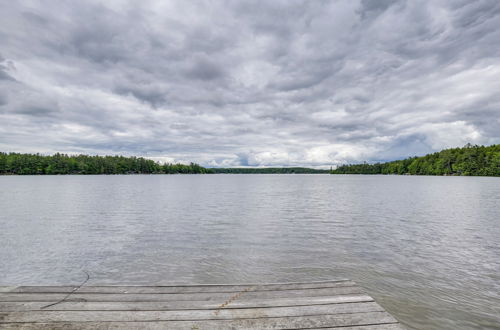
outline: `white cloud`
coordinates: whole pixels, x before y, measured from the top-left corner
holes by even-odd
[[[488,0],[459,4],[452,1],[339,1],[331,2],[289,1],[229,2],[220,0],[191,3],[172,1],[66,3],[57,5],[5,1],[0,7],[0,149],[7,151],[40,152],[73,152],[134,155],[167,161],[196,162],[209,166],[327,166],[338,163],[395,159],[471,143],[487,144],[500,143],[500,61],[498,55],[500,51],[500,4]]]

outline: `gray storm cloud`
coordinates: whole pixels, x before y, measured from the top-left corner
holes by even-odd
[[[0,4],[0,151],[49,152],[138,155],[166,161],[195,161],[207,166],[327,166],[348,162],[392,160],[472,143],[487,144],[500,143],[500,2],[493,0],[463,1],[345,1],[119,1],[45,2],[5,1]]]

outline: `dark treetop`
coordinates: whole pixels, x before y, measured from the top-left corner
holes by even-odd
[[[192,162],[188,165],[180,164],[163,164],[140,157],[71,155],[57,154],[50,156],[46,156],[38,154],[0,153],[0,175],[13,174],[27,175],[40,174],[175,174],[179,173],[192,174],[217,173],[240,174],[289,174],[312,173],[353,174],[400,174],[423,175],[456,175],[479,176],[500,176],[500,145],[484,146],[474,146],[469,144],[462,148],[448,149],[421,157],[415,157],[383,163],[343,165],[334,170],[323,170],[300,167],[272,168],[205,168]]]
[[[500,176],[500,145],[482,146],[468,144],[462,148],[448,149],[421,157],[415,157],[383,163],[369,164],[360,164],[344,165],[339,167],[331,172],[333,174],[400,174],[423,175],[454,175],[477,176]]]
[[[227,173],[247,173],[251,174],[264,173],[284,174],[293,173],[328,173],[328,170],[318,170],[300,167],[282,168],[205,168],[194,163],[188,165],[178,164],[161,164],[149,159],[134,157],[112,156],[96,156],[80,155],[72,156],[58,153],[51,156],[46,156],[38,154],[4,153],[0,153],[0,175],[15,174],[21,175],[50,174],[184,174]]]
[[[133,157],[113,156],[96,156],[80,155],[72,156],[58,153],[51,156],[46,156],[38,154],[0,153],[0,174],[20,174],[24,175],[35,174],[165,174],[188,173],[206,173],[210,171],[196,164],[192,163],[188,165],[178,164],[161,164],[149,159]]]
[[[329,173],[329,170],[323,170],[315,169],[300,167],[286,167],[284,168],[212,168],[213,173],[218,173],[241,174],[314,174]]]

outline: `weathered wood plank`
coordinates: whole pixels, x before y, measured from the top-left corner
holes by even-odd
[[[389,324],[365,325],[359,326],[353,326],[343,327],[340,329],[347,330],[406,330],[404,327],[399,324],[395,323],[391,323]],[[329,327],[325,328],[311,328],[307,330],[339,330],[339,327],[331,328],[332,327]]]
[[[392,324],[397,322],[392,316],[385,312],[369,312],[365,313],[343,314],[287,317],[265,318],[257,318],[222,320],[175,321],[131,322],[66,322],[24,323],[2,323],[3,329],[39,329],[43,328],[48,329],[168,329],[201,329],[206,330],[219,329],[305,329],[331,327],[329,328],[354,326],[384,324]]]
[[[78,289],[78,293],[114,293],[118,294],[137,293],[145,293],[149,294],[160,293],[223,293],[238,292],[246,288],[251,287],[253,292],[264,291],[299,290],[306,289],[316,289],[357,286],[353,281],[345,280],[340,281],[290,284],[249,285],[229,285],[217,286],[213,285],[205,286],[84,286]],[[68,293],[74,290],[78,286],[20,286],[11,289],[9,292],[14,293]]]
[[[128,294],[111,294],[89,293],[81,293],[78,290],[67,299],[73,301],[160,301],[211,300],[223,300],[231,298],[236,293],[179,293],[175,294],[169,293],[139,294],[134,293]],[[263,291],[255,292],[242,290],[238,300],[261,298],[263,299],[270,298],[303,297],[329,296],[361,294],[365,292],[360,288],[355,286],[349,287],[327,288],[277,291]],[[67,294],[51,293],[14,293],[8,292],[6,293],[0,293],[0,301],[6,302],[11,301],[41,301],[54,302],[64,298]]]
[[[204,320],[259,318],[291,317],[302,316],[362,313],[369,312],[382,312],[384,311],[376,302],[335,304],[323,305],[258,308],[230,309],[196,310],[170,311],[94,311],[90,313],[86,311],[36,311],[22,312],[0,313],[4,322],[85,322],[93,321],[108,322],[125,321],[129,322],[134,321],[171,321]]]
[[[212,309],[220,307],[220,302],[212,301],[182,301],[160,302],[86,302],[64,301],[65,302],[46,308],[46,310],[86,310],[88,311],[99,310],[103,311],[108,310],[172,310],[197,309]],[[348,295],[329,297],[330,296],[318,297],[304,297],[269,299],[250,299],[243,301],[237,300],[233,301],[224,308],[236,308],[276,307],[310,305],[314,305],[344,303],[369,302],[374,301],[370,296],[361,294],[355,295]],[[27,311],[38,310],[47,305],[47,302],[0,302],[0,311],[6,312],[15,311]]]
[[[149,323],[140,323],[136,324],[131,322],[126,323],[114,323],[107,325],[91,323],[90,324],[84,323],[52,323],[4,324],[4,330],[16,330],[20,329],[31,330],[35,329],[40,330],[50,329],[59,330],[65,329],[72,330],[85,330],[116,329],[135,330],[150,329],[154,330],[159,329],[176,329],[169,326],[164,322],[159,323],[161,324]],[[300,330],[380,330],[407,330],[399,324],[393,323],[384,323],[386,324],[351,326],[341,326],[333,328],[330,327],[326,328],[300,328]],[[177,329],[197,330],[201,330],[201,328],[193,327],[190,328],[186,326],[187,327],[177,327]],[[291,330],[299,330],[296,328],[288,328]]]
[[[312,329],[317,328],[362,330],[403,329],[394,318],[352,281],[339,280],[325,282],[252,285],[210,285],[150,286],[86,286],[82,287],[66,286],[61,287],[45,286],[0,287],[0,328],[5,329],[202,329]]]

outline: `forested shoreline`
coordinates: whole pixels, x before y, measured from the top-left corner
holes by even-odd
[[[297,167],[237,168],[206,168],[194,163],[186,164],[163,164],[140,157],[71,155],[57,153],[53,155],[10,153],[0,152],[0,175],[46,175],[69,174],[213,174],[322,174],[326,173],[337,174],[388,174],[411,175],[451,175],[474,176],[500,176],[500,145],[482,146],[468,144],[462,148],[447,149],[420,157],[415,157],[382,163],[368,164],[351,164],[339,166],[334,170],[325,170]]]
[[[161,164],[152,160],[139,157],[107,156],[99,156],[77,155],[73,156],[59,153],[49,156],[37,154],[5,153],[0,152],[0,175],[43,175],[66,174],[171,174],[200,174],[212,172],[210,170],[194,163],[188,165],[180,164]]]
[[[88,175],[97,174],[307,174],[318,173],[327,174],[330,170],[321,170],[299,167],[273,168],[206,168],[194,163],[188,165],[180,164],[161,164],[152,160],[139,157],[108,156],[70,155],[57,153],[53,155],[30,154],[18,153],[8,153],[0,152],[0,175],[53,175],[76,174]]]
[[[218,174],[328,174],[331,170],[324,170],[308,168],[300,167],[279,167],[281,168],[273,167],[261,168],[211,168],[212,172]]]
[[[383,163],[369,164],[365,163],[361,164],[350,164],[341,166],[330,172],[333,174],[378,174],[421,175],[451,175],[474,176],[500,176],[500,145],[482,146],[468,144],[462,148],[457,148],[447,149],[420,157],[415,157]]]

